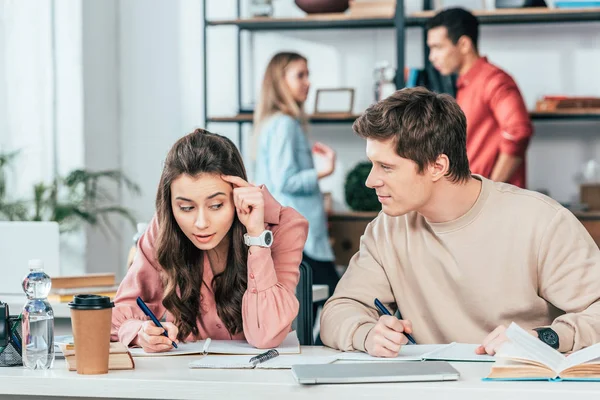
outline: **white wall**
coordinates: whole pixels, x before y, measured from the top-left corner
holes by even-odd
[[[12,195],[18,198],[33,197],[33,184],[50,180],[54,177],[53,165],[54,157],[52,150],[53,136],[53,121],[52,104],[53,100],[51,26],[49,3],[19,2],[11,0],[3,2],[1,23],[3,34],[0,38],[0,48],[3,53],[4,62],[0,70],[0,88],[3,92],[3,100],[0,100],[3,110],[0,116],[4,120],[0,124],[0,150],[21,150],[20,156],[16,161],[8,184]]]

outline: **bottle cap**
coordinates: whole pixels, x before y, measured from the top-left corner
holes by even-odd
[[[31,259],[28,264],[30,269],[43,269],[43,261],[40,259]]]

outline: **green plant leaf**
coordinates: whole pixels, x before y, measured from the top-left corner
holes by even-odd
[[[118,233],[108,216],[114,214],[126,219],[135,227],[136,219],[128,209],[115,204],[114,197],[106,187],[105,182],[113,182],[136,195],[140,194],[140,187],[118,170],[89,171],[82,169],[73,170],[64,178],[56,178],[51,184],[39,183],[33,186],[33,199],[29,201],[23,200],[9,202],[5,201],[6,185],[4,177],[4,167],[17,156],[18,151],[11,153],[0,153],[0,218],[11,220],[33,220],[37,221],[50,220],[58,222],[61,232],[71,231],[79,228],[83,224],[88,224],[103,230],[107,229],[114,234]]]
[[[28,208],[26,202],[20,201],[9,203],[0,203],[0,216],[7,220],[12,221],[25,221],[29,220]]]

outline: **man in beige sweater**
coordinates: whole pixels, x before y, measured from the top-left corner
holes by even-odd
[[[600,251],[586,230],[569,211],[547,196],[470,174],[466,151],[466,122],[464,114],[452,98],[417,88],[402,90],[372,106],[354,123],[353,130],[366,140],[366,154],[374,165],[365,184],[377,192],[383,211],[366,229],[360,247],[323,311],[321,319],[321,338],[325,345],[346,351],[364,351],[374,356],[393,357],[408,340],[403,333],[411,333],[418,344],[459,342],[482,344],[476,352],[493,354],[506,338],[502,331],[513,321],[561,352],[577,350],[600,341]],[[403,320],[379,314],[373,303],[376,297],[393,312],[400,309]]]

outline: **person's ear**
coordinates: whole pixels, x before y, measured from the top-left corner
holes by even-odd
[[[429,170],[432,181],[437,182],[447,174],[450,166],[450,162],[448,156],[444,154],[440,154],[434,162],[429,165]]]
[[[465,55],[472,51],[476,51],[475,50],[472,40],[468,36],[464,35],[459,38],[459,39],[457,43],[457,46],[461,54]]]

